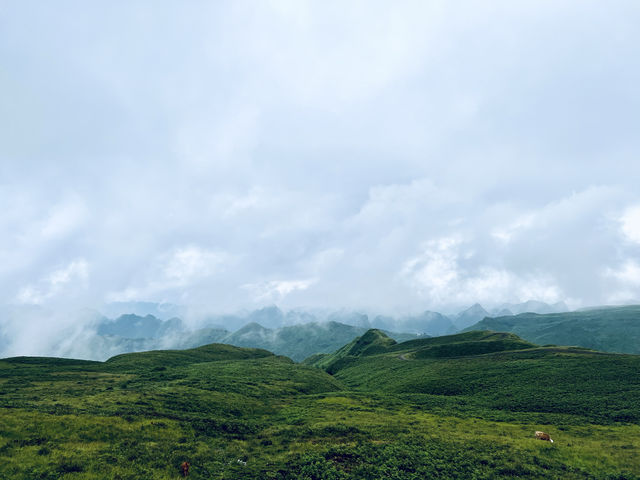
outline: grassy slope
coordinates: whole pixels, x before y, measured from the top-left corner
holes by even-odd
[[[357,358],[346,358],[340,364],[332,366],[335,377],[353,389],[391,393],[434,396],[446,399],[451,408],[472,412],[476,410],[494,418],[521,418],[518,414],[527,413],[526,418],[562,418],[572,414],[592,422],[605,424],[620,421],[640,423],[640,403],[629,400],[640,396],[640,356],[606,354],[570,347],[532,347],[528,344],[497,339],[492,341],[482,340],[477,343],[466,341],[445,345],[412,345],[405,349],[401,343],[382,354]],[[470,354],[461,354],[465,350]]]
[[[304,360],[303,363],[307,365],[313,365],[326,370],[332,374],[331,366],[342,360],[343,358],[367,355],[385,350],[390,347],[396,344],[396,341],[386,335],[383,331],[376,329],[370,329],[360,336],[355,338],[350,342],[346,344],[333,353],[325,354],[316,354]]]
[[[469,328],[475,330],[490,330],[512,332],[529,341],[542,345],[548,344],[565,345],[576,345],[599,350],[611,352],[640,354],[640,344],[637,340],[640,336],[640,306],[622,306],[571,312],[540,315],[531,313],[525,313],[515,316],[487,318]]]
[[[17,358],[0,361],[0,458],[0,478],[175,478],[179,463],[188,458],[195,464],[194,478],[203,478],[207,470],[228,472],[229,478],[237,478],[234,472],[243,465],[235,461],[246,454],[245,441],[250,436],[255,448],[259,448],[259,433],[270,425],[270,418],[295,397],[341,389],[340,384],[322,371],[297,365],[285,357],[278,357],[261,350],[236,348],[225,345],[211,345],[186,351],[149,352],[120,355],[106,362],[72,362],[50,359]]]
[[[171,351],[121,355],[105,363],[23,358],[0,361],[0,478],[27,479],[178,478],[178,465],[185,460],[192,462],[191,478],[363,479],[480,478],[640,478],[640,431],[637,404],[639,360],[633,356],[603,355],[575,349],[539,349],[510,335],[479,332],[396,344],[375,330],[347,345],[336,360],[344,362],[333,377],[316,368],[300,365],[260,350],[214,345],[182,352]],[[553,445],[532,439],[534,430],[548,430],[556,441]]]
[[[273,356],[271,352],[265,350],[253,348],[240,348],[224,344],[211,344],[191,349],[183,350],[160,350],[122,354],[110,358],[105,364],[113,370],[138,370],[145,367],[158,367],[177,366],[189,364],[224,360],[226,361],[261,358]]]

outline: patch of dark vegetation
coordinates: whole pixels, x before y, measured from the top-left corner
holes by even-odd
[[[76,473],[83,472],[85,468],[83,465],[75,461],[69,460],[64,460],[57,468],[58,473],[62,474],[71,473]]]

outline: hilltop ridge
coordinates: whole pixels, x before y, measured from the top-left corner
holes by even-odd
[[[610,352],[640,354],[640,306],[636,305],[593,308],[579,311],[543,314],[529,313],[522,313],[518,315],[490,318],[486,318],[471,326],[467,330],[487,329],[514,333],[529,341],[540,344],[575,345],[598,350]]]
[[[415,339],[398,343],[381,330],[369,329],[329,354],[312,356],[303,365],[261,349],[214,344],[186,350],[161,350],[117,355],[104,362],[38,357],[19,357],[0,360],[0,413],[4,422],[0,434],[0,478],[155,478],[166,480],[176,479],[182,462],[189,461],[193,479],[215,477],[241,479],[270,478],[283,480],[389,478],[565,478],[569,479],[604,478],[638,479],[640,440],[640,407],[635,400],[640,393],[640,356],[610,354],[572,347],[539,347],[507,332],[475,331],[441,337]],[[549,431],[556,441],[553,447],[532,437],[535,430]]]

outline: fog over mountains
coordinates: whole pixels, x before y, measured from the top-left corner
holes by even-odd
[[[138,351],[158,349],[190,348],[211,343],[225,343],[238,346],[263,348],[299,361],[312,354],[331,352],[373,327],[382,329],[398,341],[424,336],[437,336],[455,333],[488,317],[502,315],[508,309],[518,312],[525,310],[542,313],[567,311],[565,304],[550,305],[538,302],[501,306],[490,311],[477,304],[457,313],[447,315],[431,311],[395,317],[348,310],[293,309],[285,311],[274,305],[232,314],[207,315],[195,321],[189,318],[187,308],[179,305],[148,302],[120,302],[104,305],[99,311],[87,310],[63,315],[36,307],[7,309],[3,314],[4,320],[1,330],[0,357],[23,355],[48,355],[103,360],[117,354]],[[34,325],[49,326],[39,330]]]

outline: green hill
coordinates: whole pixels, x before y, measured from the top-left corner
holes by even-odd
[[[356,338],[349,343],[345,345],[332,354],[316,354],[304,360],[303,364],[312,365],[326,369],[331,373],[332,365],[346,358],[377,353],[385,351],[391,346],[395,345],[396,341],[391,338],[381,330],[375,329],[370,329],[361,336]]]
[[[343,347],[332,354],[312,356],[302,363],[326,369],[330,373],[334,373],[344,366],[352,362],[355,357],[377,354],[397,352],[403,359],[456,357],[535,347],[535,345],[524,341],[513,334],[493,332],[475,332],[437,337],[409,340],[399,344],[380,331],[372,329]]]
[[[191,462],[190,478],[308,480],[459,478],[488,478],[639,479],[640,465],[640,356],[607,354],[573,347],[538,347],[510,333],[476,332],[397,343],[380,330],[370,330],[328,355],[316,355],[305,362],[323,365],[334,374],[262,350],[215,344],[183,351],[171,350],[118,355],[105,362],[26,357],[0,360],[0,478],[61,480],[154,478],[162,480],[177,479],[182,461]],[[532,438],[535,430],[550,432],[555,444]]]
[[[632,306],[597,308],[581,311],[546,314],[523,313],[519,315],[493,318],[486,318],[472,326],[467,330],[481,330],[485,329],[499,331],[512,332],[527,340],[538,344],[575,345],[598,350],[610,352],[640,354],[640,306]]]
[[[513,334],[487,331],[474,331],[454,335],[409,341],[377,348],[374,353],[342,349],[328,357],[312,359],[308,363],[323,368],[352,389],[399,394],[415,394],[445,397],[450,407],[489,411],[511,412],[517,417],[521,412],[546,414],[581,415],[594,422],[640,421],[640,404],[629,400],[640,393],[640,356],[607,354],[582,348],[570,347],[541,347],[525,341]],[[351,344],[359,344],[369,333]]]
[[[206,362],[239,360],[263,358],[273,356],[271,352],[265,350],[252,348],[242,348],[224,344],[211,344],[191,349],[183,350],[162,350],[120,354],[107,360],[106,365],[120,370],[129,369],[139,370],[143,368],[177,366]]]

